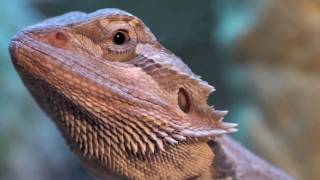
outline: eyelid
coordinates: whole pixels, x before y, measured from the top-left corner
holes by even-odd
[[[110,23],[104,26],[102,26],[103,30],[102,31],[104,38],[108,38],[112,37],[115,32],[119,30],[126,32],[129,34],[131,33],[131,28],[132,28],[129,24],[122,22],[110,22]]]

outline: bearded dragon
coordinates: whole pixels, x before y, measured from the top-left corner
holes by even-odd
[[[260,173],[259,177],[269,177],[271,172],[279,177],[288,177],[279,171],[267,165],[263,166],[261,172],[250,166],[251,161],[264,163],[227,137],[217,140],[219,136],[236,131],[236,124],[222,121],[228,111],[218,111],[207,104],[208,95],[213,92],[214,88],[194,74],[181,59],[162,46],[144,23],[136,17],[124,11],[116,9],[104,9],[91,13],[73,12],[49,19],[20,31],[12,40],[10,44],[10,51],[13,63],[28,90],[42,109],[51,118],[58,128],[72,152],[76,154],[87,169],[94,175],[103,179],[205,179],[233,177],[250,177],[250,175]],[[239,167],[236,162],[243,162]],[[233,147],[228,149],[229,144]]]

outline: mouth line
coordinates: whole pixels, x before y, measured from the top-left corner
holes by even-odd
[[[96,86],[118,96],[122,94],[120,98],[126,99],[132,102],[144,101],[146,103],[154,105],[158,107],[167,108],[167,103],[155,97],[150,99],[151,96],[146,95],[143,97],[139,97],[133,93],[135,90],[126,87],[111,80],[104,75],[100,74],[101,72],[95,72],[94,66],[85,66],[82,62],[72,60],[71,58],[77,59],[77,57],[72,57],[72,53],[70,54],[66,51],[62,51],[47,44],[38,41],[32,38],[25,34],[22,38],[13,39],[11,42],[10,48],[16,48],[15,53],[13,55],[19,64],[25,64],[24,60],[25,61],[35,61],[34,65],[35,64],[39,66],[45,66],[43,69],[47,68],[43,61],[47,61],[49,63],[54,66],[53,70],[48,70],[48,73],[55,73],[53,72],[59,69],[62,69],[72,76],[79,77],[84,80],[91,82]],[[111,63],[103,61],[99,58],[86,55],[85,59],[86,58],[94,58],[98,64],[110,66],[113,62]],[[132,67],[128,64],[124,64],[116,63],[121,65],[122,67],[127,66]],[[52,50],[53,52],[48,53],[48,48]],[[37,56],[32,55],[33,53],[38,54]],[[22,49],[24,50],[17,51],[17,49]],[[81,68],[76,71],[73,69],[78,69],[76,68]],[[82,57],[78,55],[79,59]],[[18,51],[21,54],[17,54]],[[26,70],[30,72],[27,68]]]

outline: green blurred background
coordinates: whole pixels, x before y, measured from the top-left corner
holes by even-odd
[[[126,10],[142,19],[149,27],[163,45],[181,57],[191,68],[194,72],[216,87],[217,91],[210,97],[209,103],[214,104],[217,109],[228,109],[230,113],[225,120],[240,123],[239,131],[233,136],[239,141],[257,154],[283,169],[298,179],[316,179],[320,177],[320,109],[320,50],[320,2],[316,0],[227,0],[175,1],[166,0],[158,1],[143,0],[137,1],[96,0],[2,0],[0,8],[0,179],[9,180],[92,179],[79,164],[78,160],[71,154],[53,123],[41,112],[21,82],[11,63],[7,49],[10,39],[19,29],[49,17],[76,10],[88,12],[107,7],[114,7]]]

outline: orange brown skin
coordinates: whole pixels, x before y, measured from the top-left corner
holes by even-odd
[[[162,46],[151,32],[140,19],[126,12],[116,9],[104,9],[89,14],[75,12],[52,18],[22,31],[15,36],[10,45],[10,51],[13,63],[25,85],[40,106],[56,124],[70,148],[82,161],[88,169],[100,178],[137,179],[185,179],[197,177],[207,179],[213,176],[211,166],[214,154],[208,143],[216,137],[236,131],[235,124],[221,122],[227,111],[217,111],[207,104],[208,95],[215,89],[193,73],[181,59]],[[125,38],[119,40],[115,40],[115,35]]]

